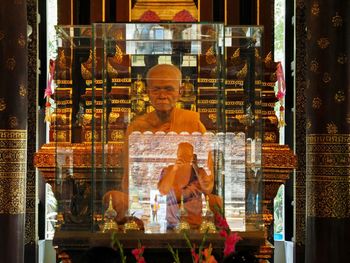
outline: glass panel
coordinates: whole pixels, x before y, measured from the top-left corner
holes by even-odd
[[[57,172],[55,190],[59,200],[59,214],[62,229],[81,229],[93,231],[106,231],[116,228],[114,218],[118,222],[120,230],[142,225],[147,233],[177,231],[180,225],[200,232],[203,219],[210,218],[222,207],[232,230],[247,231],[261,230],[261,108],[261,59],[262,27],[225,27],[221,24],[96,24],[92,26],[58,27],[58,52],[55,77],[57,87],[55,97],[57,105],[53,132],[56,143]]]

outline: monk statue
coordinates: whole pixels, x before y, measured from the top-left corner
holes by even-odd
[[[128,168],[128,138],[131,133],[135,131],[143,132],[150,131],[154,133],[158,131],[169,132],[177,132],[175,133],[186,132],[191,133],[196,132],[205,133],[207,128],[201,123],[199,113],[192,111],[174,107],[179,100],[183,91],[181,86],[182,74],[180,70],[176,66],[168,64],[159,64],[154,66],[147,72],[146,79],[146,90],[150,103],[154,109],[153,111],[135,117],[129,125],[126,132],[126,138],[125,147],[123,152],[125,156],[124,169],[124,174],[122,182],[122,191],[127,194],[128,192],[129,181]]]
[[[198,166],[196,157],[192,144],[185,142],[183,142],[178,145],[177,158],[174,165],[170,165],[162,170],[158,187],[159,192],[163,195],[167,195],[167,214],[166,212],[167,226],[170,229],[176,227],[179,222],[179,205],[182,198],[182,200],[187,213],[187,221],[191,226],[196,227],[200,225],[202,220],[202,194],[208,195],[213,191],[214,178],[213,173],[207,173],[203,168]]]
[[[176,103],[180,100],[183,90],[181,84],[182,76],[181,72],[176,66],[168,64],[158,64],[149,70],[146,77],[147,85],[147,92],[151,104],[155,110],[135,118],[128,127],[126,134],[127,135],[134,131],[138,131],[142,132],[149,131],[155,132],[160,131],[168,132],[173,131],[179,133],[185,131],[190,133],[195,132],[199,132],[203,133],[207,131],[201,121],[197,112],[175,108]]]

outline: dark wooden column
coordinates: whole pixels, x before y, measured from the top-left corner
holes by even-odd
[[[308,0],[306,10],[307,46],[306,44],[307,66],[306,111],[307,125],[306,152],[307,150],[306,167],[306,263],[341,262],[348,262],[350,257],[349,247],[350,241],[350,120],[350,80],[349,76],[350,34],[350,2],[341,0],[322,0],[318,1]]]
[[[306,111],[305,107],[306,103],[306,98],[305,94],[307,78],[306,73],[306,34],[305,30],[306,26],[306,9],[304,1],[296,1],[295,26],[296,35],[295,44],[296,49],[295,62],[296,67],[295,72],[295,131],[295,152],[298,158],[298,166],[295,174],[294,185],[295,192],[294,201],[294,214],[295,220],[294,229],[295,255],[296,263],[305,263],[305,250],[306,210],[306,131]]]
[[[25,214],[26,161],[27,133],[27,20],[26,1],[16,1],[1,1],[0,18],[0,77],[1,81],[0,96],[0,211],[0,262],[13,263],[24,263],[24,236]]]

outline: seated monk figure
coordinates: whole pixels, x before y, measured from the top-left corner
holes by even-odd
[[[200,225],[202,220],[201,213],[202,215],[202,194],[210,194],[212,191],[214,182],[212,173],[207,174],[205,170],[197,165],[197,161],[196,156],[193,151],[193,147],[190,143],[184,142],[178,145],[176,164],[163,168],[158,187],[159,192],[163,195],[167,195],[167,211],[166,213],[167,225],[169,229],[176,227],[179,221],[179,205],[182,197],[184,206],[187,212],[187,221],[190,225],[195,227]]]
[[[171,132],[179,133],[184,131],[189,133],[198,132],[205,133],[206,129],[200,120],[198,112],[175,108],[175,106],[181,96],[182,89],[181,88],[182,73],[176,66],[168,64],[158,64],[149,70],[146,76],[146,90],[151,104],[155,110],[137,117],[129,124],[126,133],[126,139],[134,131],[139,131],[141,132],[150,131],[154,133],[158,131]],[[124,173],[123,182],[123,191],[127,194],[128,184],[128,178],[127,173]],[[126,143],[124,152],[126,157],[128,155],[128,144]],[[124,169],[128,170],[128,163],[125,163]]]
[[[126,140],[124,150],[124,174],[122,182],[122,191],[128,195],[128,181],[129,177],[128,172],[128,138],[131,133],[135,131],[143,132],[150,131],[154,133],[158,131],[171,132],[177,132],[175,133],[186,132],[191,133],[196,132],[205,133],[206,129],[200,120],[199,113],[187,110],[175,108],[175,106],[181,96],[182,88],[181,89],[182,73],[176,66],[168,64],[159,64],[150,68],[146,76],[146,91],[149,97],[150,102],[154,109],[154,111],[136,117],[129,125],[125,134]],[[113,203],[118,201],[113,199]]]

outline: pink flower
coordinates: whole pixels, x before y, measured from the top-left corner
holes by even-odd
[[[192,247],[191,252],[193,258],[193,262],[195,263],[198,263],[199,259],[199,255],[195,252],[195,248],[193,248]]]
[[[132,253],[137,261],[137,263],[146,263],[144,257],[142,256],[144,251],[144,246],[141,246],[143,247],[133,249],[132,252]]]
[[[225,238],[228,236],[227,231],[223,229],[219,231],[219,235]]]
[[[214,256],[212,255],[211,254],[211,253],[208,248],[206,248],[203,253],[205,258],[205,263],[217,263],[217,262]]]
[[[230,255],[230,254],[235,252],[235,247],[237,242],[242,239],[237,233],[230,233],[227,237],[225,241],[224,256],[226,256]]]
[[[225,230],[229,229],[229,226],[225,218],[223,218],[220,214],[216,214],[216,217],[217,227],[223,229],[227,229]]]

